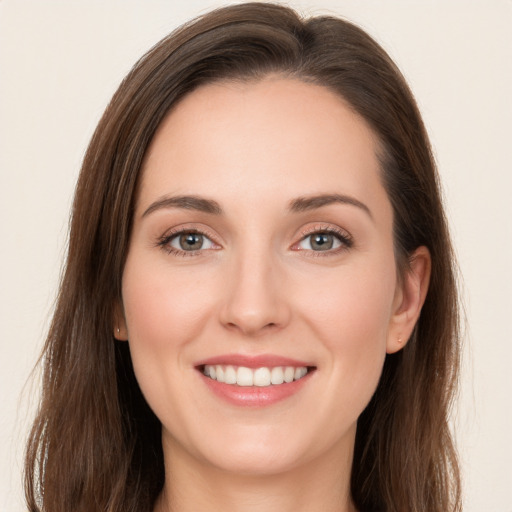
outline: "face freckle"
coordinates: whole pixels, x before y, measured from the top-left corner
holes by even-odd
[[[368,403],[378,383],[399,300],[392,236],[392,208],[380,179],[376,139],[367,125],[338,96],[321,86],[276,77],[245,84],[226,83],[203,86],[184,98],[160,126],[146,157],[128,256],[123,276],[123,307],[126,330],[138,382],[151,408],[162,422],[164,449],[180,454],[175,460],[193,460],[219,468],[242,472],[269,473],[297,467],[319,457],[350,457],[357,418]],[[246,364],[269,369],[240,373],[263,384],[242,386],[217,381],[204,371],[236,372]],[[284,380],[286,366],[306,367],[309,373],[302,380],[266,385],[264,379]]]

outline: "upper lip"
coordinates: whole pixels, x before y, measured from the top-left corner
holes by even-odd
[[[202,367],[206,365],[222,365],[241,366],[254,369],[264,367],[292,366],[293,367],[312,367],[313,365],[309,362],[299,360],[292,358],[270,354],[264,354],[251,356],[240,354],[226,354],[215,356],[202,360],[195,365],[197,367]]]

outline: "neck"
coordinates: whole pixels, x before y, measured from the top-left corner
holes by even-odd
[[[166,480],[164,488],[155,508],[155,512],[197,512],[197,510],[208,510],[212,512],[233,512],[237,511],[252,512],[309,512],[313,510],[322,510],[322,512],[357,512],[350,497],[350,473],[352,461],[352,453],[347,453],[345,459],[340,461],[338,451],[334,457],[327,454],[322,457],[286,471],[262,475],[244,474],[234,474],[204,463],[181,451],[179,447],[173,446],[172,456],[166,457]]]

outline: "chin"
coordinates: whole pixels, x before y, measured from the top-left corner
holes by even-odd
[[[295,421],[293,425],[260,425],[241,426],[231,429],[225,429],[221,432],[203,432],[200,438],[188,439],[189,446],[182,446],[188,454],[192,455],[201,466],[207,466],[236,475],[263,477],[295,472],[307,467],[309,470],[314,460],[328,454],[339,461],[352,453],[351,449],[355,433],[355,425],[346,428],[346,435],[340,436],[340,430],[320,433],[315,431],[313,426],[308,427],[307,422]]]
[[[233,474],[244,476],[258,477],[273,476],[289,472],[298,468],[306,462],[299,456],[295,453],[291,453],[287,447],[286,451],[278,451],[271,447],[257,447],[245,446],[240,450],[230,450],[212,459],[210,463],[218,469]]]

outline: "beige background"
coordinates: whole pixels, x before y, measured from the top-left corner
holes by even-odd
[[[444,185],[447,208],[463,274],[467,317],[466,349],[460,402],[454,421],[464,471],[466,512],[511,512],[512,464],[512,331],[510,319],[512,315],[512,177],[511,126],[512,118],[512,4],[510,0],[409,1],[387,0],[314,0],[287,2],[308,13],[336,12],[360,24],[378,39],[402,68],[416,95],[434,145]],[[30,409],[37,395],[37,384],[25,385],[48,326],[66,242],[68,211],[81,158],[98,119],[120,80],[141,54],[178,24],[221,3],[217,1],[106,1],[0,0],[0,349],[0,511],[24,511],[20,481],[23,444],[29,423]]]

